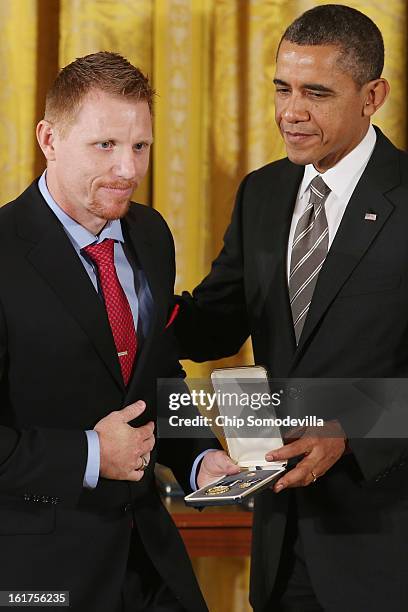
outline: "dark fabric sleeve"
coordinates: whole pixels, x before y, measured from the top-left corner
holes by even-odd
[[[236,354],[249,335],[249,325],[246,304],[244,281],[244,269],[242,235],[242,212],[247,176],[239,188],[230,225],[225,233],[223,249],[213,263],[210,274],[195,288],[191,296],[187,291],[177,298],[180,308],[180,312],[175,322],[175,327],[180,349],[180,358],[189,358],[195,361],[206,361]]]
[[[171,394],[189,394],[189,389],[184,380],[185,373],[178,362],[174,361],[172,371],[168,371],[168,376],[160,381],[158,387],[158,428],[157,461],[171,469],[180,485],[186,493],[191,492],[190,477],[193,464],[199,454],[208,449],[222,450],[221,445],[209,427],[199,427],[183,428],[180,438],[177,430],[172,431],[167,424],[170,417],[176,414],[178,417],[192,419],[200,415],[198,408],[191,403],[181,407],[175,412],[171,412],[169,398]]]

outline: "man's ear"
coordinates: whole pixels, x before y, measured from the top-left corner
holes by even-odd
[[[363,115],[370,118],[384,103],[389,95],[390,85],[386,79],[381,78],[371,81],[365,85],[365,100],[363,110]]]
[[[42,119],[38,124],[36,130],[36,135],[39,145],[48,161],[55,161],[55,150],[54,146],[55,136],[55,129],[49,121]]]

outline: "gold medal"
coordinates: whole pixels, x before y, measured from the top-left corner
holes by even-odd
[[[211,487],[204,493],[207,495],[216,495],[224,493],[230,490],[230,486],[223,485],[219,485],[217,486]]]
[[[245,481],[240,484],[239,483],[239,488],[246,489],[244,488],[248,488],[252,485],[261,481],[261,478],[257,478],[251,480]]]

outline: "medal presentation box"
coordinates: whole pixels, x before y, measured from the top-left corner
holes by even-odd
[[[231,401],[227,402],[218,401],[219,414],[225,418],[224,431],[229,455],[241,469],[240,473],[223,477],[208,485],[188,495],[184,498],[187,505],[199,507],[203,506],[236,504],[270,486],[275,479],[286,470],[287,462],[268,462],[264,459],[266,453],[283,445],[281,434],[279,428],[274,426],[257,427],[252,433],[245,429],[245,437],[233,424],[243,420],[243,410],[238,399],[252,395],[266,394],[270,396],[270,391],[266,369],[258,365],[245,367],[216,369],[212,372],[211,377],[213,388],[218,398],[228,397]],[[270,422],[271,418],[276,416],[273,406],[268,406],[268,410],[257,414],[267,416],[264,422]],[[230,398],[238,398],[235,402]]]

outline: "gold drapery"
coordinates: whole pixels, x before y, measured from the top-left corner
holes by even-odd
[[[43,157],[35,142],[34,122],[42,117],[45,93],[59,68],[78,56],[103,49],[120,52],[150,75],[158,94],[155,113],[155,137],[153,170],[137,191],[137,199],[162,211],[175,237],[178,270],[177,290],[190,289],[204,276],[221,245],[238,183],[247,172],[284,155],[284,149],[273,119],[273,78],[276,47],[285,28],[300,13],[326,0],[5,0],[0,2],[2,86],[0,90],[0,165],[1,181],[0,202],[5,203],[19,194],[44,167]],[[392,95],[375,120],[395,144],[404,149],[406,143],[407,40],[408,10],[405,0],[351,0],[343,3],[365,12],[377,23],[384,35],[386,51],[385,76],[391,81]],[[226,584],[241,581],[234,610],[247,612],[247,561],[237,559],[233,574],[227,576]],[[220,606],[220,582],[214,587],[214,577],[206,582],[202,574],[211,570],[196,560],[196,570],[209,603]],[[190,376],[206,375],[212,365],[187,365]],[[233,362],[248,363],[251,358],[248,346]],[[227,610],[231,600],[231,589],[227,590]],[[216,566],[217,579],[224,566]]]
[[[34,139],[34,122],[41,117],[45,92],[58,69],[79,55],[103,49],[120,52],[149,74],[158,93],[155,115],[155,137],[153,170],[138,190],[138,199],[157,208],[164,214],[175,236],[178,269],[177,290],[190,289],[207,273],[211,261],[220,248],[238,183],[247,172],[284,155],[282,142],[273,120],[273,93],[272,82],[277,42],[286,27],[298,14],[326,0],[15,0],[0,3],[0,16],[4,33],[0,41],[0,57],[3,68],[0,94],[1,184],[1,203],[13,199],[45,165]],[[386,51],[385,75],[391,82],[391,97],[375,121],[397,145],[403,148],[406,144],[407,33],[408,11],[406,0],[350,0],[347,4],[364,12],[375,20],[384,35]],[[197,376],[208,372],[210,365],[187,366],[190,374]],[[234,362],[249,362],[251,353],[247,348]]]

